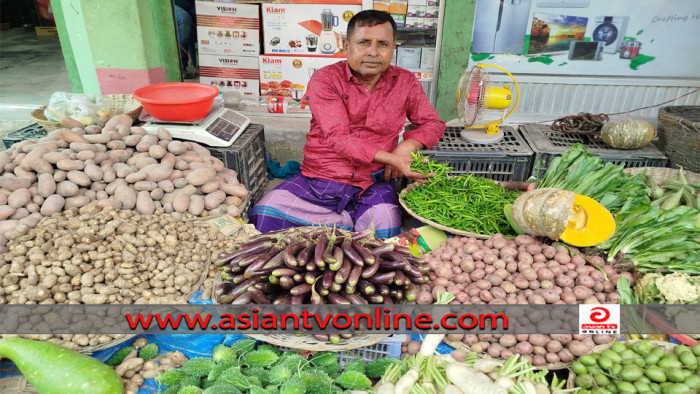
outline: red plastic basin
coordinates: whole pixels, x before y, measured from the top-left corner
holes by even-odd
[[[157,119],[164,121],[172,121],[189,122],[204,118],[212,108],[214,98],[219,94],[218,88],[207,84],[186,82],[177,82],[175,83],[164,83],[149,85],[137,89],[132,93],[133,97],[141,102],[146,112]]]

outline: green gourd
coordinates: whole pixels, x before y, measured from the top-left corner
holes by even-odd
[[[93,358],[58,345],[47,342],[30,340],[19,337],[5,337],[0,339],[0,357],[8,358],[14,362],[27,380],[42,394],[103,394],[123,394],[123,385],[121,379],[111,367]]]
[[[626,150],[631,149],[638,149],[648,144],[654,138],[655,134],[654,128],[649,122],[641,120],[625,119],[627,120],[613,120],[606,123],[601,130],[601,137],[606,144],[613,148]]]

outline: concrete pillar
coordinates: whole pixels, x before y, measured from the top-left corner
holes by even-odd
[[[181,81],[178,54],[178,47],[172,0],[120,0],[116,1],[94,0],[52,0],[52,8],[54,13],[59,36],[73,91],[79,93],[95,93],[108,94],[131,93],[139,87],[155,83]]]
[[[470,53],[471,39],[476,4],[476,0],[441,0],[446,2],[444,15],[439,75],[438,80],[438,90],[436,102],[436,108],[442,120],[448,121],[456,118],[456,92],[460,77],[468,65]]]

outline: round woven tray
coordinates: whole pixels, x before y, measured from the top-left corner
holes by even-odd
[[[110,117],[121,114],[126,114],[132,117],[132,119],[137,120],[142,110],[141,103],[129,94],[114,94],[105,96],[110,108]],[[44,112],[47,106],[42,106],[31,112],[31,119],[49,131],[52,131],[63,127],[60,123],[48,120],[45,115]]]
[[[637,168],[628,168],[623,171],[632,174],[637,174],[646,171],[646,174],[650,176],[658,185],[669,179],[677,180],[679,175],[680,170],[675,168],[657,167],[639,167]],[[700,174],[686,170],[684,167],[683,174],[689,183],[700,183]]]
[[[648,341],[656,347],[662,348],[668,353],[672,353],[674,348],[678,345],[669,342],[653,341]],[[570,370],[566,386],[567,389],[571,389],[576,388],[575,381],[577,375]],[[614,341],[608,344],[599,345],[594,348],[587,354],[598,353],[610,348],[614,342]],[[639,340],[630,340],[624,342],[628,343],[633,343]]]
[[[561,362],[551,363],[539,366],[534,366],[535,370],[541,370],[546,369],[550,371],[559,370],[567,368],[571,365],[571,362],[567,363]],[[449,340],[445,337],[442,341],[456,349],[461,349],[471,353],[471,348],[462,342]],[[506,361],[500,358],[495,358],[485,353],[479,353],[478,356],[485,359],[493,359],[501,361]],[[609,346],[620,338],[620,335],[615,335],[610,343],[611,344],[597,346],[597,347],[604,346]]]
[[[487,239],[491,237],[490,235],[480,234],[452,228],[442,225],[420,216],[410,209],[405,202],[402,196],[407,193],[415,187],[420,186],[420,183],[412,183],[402,190],[399,194],[399,201],[401,205],[407,213],[413,217],[421,222],[429,225],[438,229],[448,232],[452,234],[475,238],[483,239]]]

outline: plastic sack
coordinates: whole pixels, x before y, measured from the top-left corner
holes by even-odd
[[[49,104],[45,109],[44,114],[48,120],[57,122],[64,117],[69,117],[81,122],[84,125],[90,125],[95,123],[100,116],[108,116],[110,112],[109,104],[106,98],[99,94],[80,94],[64,92],[54,92],[50,98]]]

